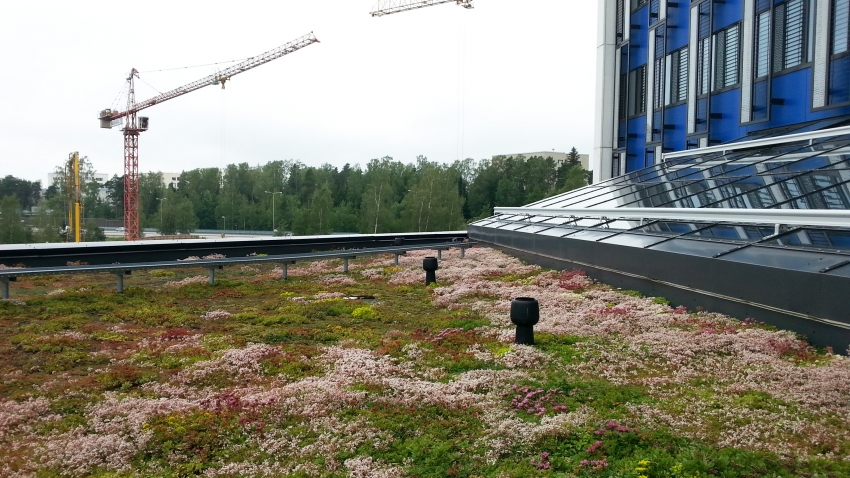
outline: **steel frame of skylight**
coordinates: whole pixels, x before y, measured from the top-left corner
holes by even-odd
[[[811,209],[800,210],[792,209],[753,209],[731,208],[575,208],[558,209],[517,207],[497,207],[494,211],[498,214],[518,214],[560,217],[588,217],[612,219],[651,220],[665,219],[683,221],[704,221],[749,224],[761,224],[815,226],[850,228],[850,211]]]
[[[833,128],[808,132],[791,134],[781,136],[730,143],[688,150],[666,153],[662,155],[664,161],[672,159],[691,155],[718,152],[722,154],[743,149],[747,149],[779,145],[785,143],[818,139],[831,136],[850,134],[850,126],[845,126],[841,127]]]

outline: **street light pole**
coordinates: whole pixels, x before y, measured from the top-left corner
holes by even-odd
[[[273,191],[265,191],[265,193],[270,194],[272,195],[272,199],[273,219],[273,226],[272,230],[273,236],[276,230],[275,225],[275,196],[276,194],[280,194],[283,192]]]
[[[223,222],[223,230],[227,231],[226,230],[226,216],[222,216]]]

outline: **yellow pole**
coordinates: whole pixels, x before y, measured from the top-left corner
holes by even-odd
[[[81,206],[80,202],[81,196],[80,188],[79,165],[79,156],[78,152],[74,152],[74,172],[75,194],[75,242],[81,242],[81,226],[80,222],[81,218]]]
[[[73,192],[74,188],[73,181],[73,173],[72,175],[74,153],[70,153],[68,162],[66,163],[65,172],[65,192],[68,203],[68,221],[67,225],[68,229],[68,233],[65,239],[69,243],[71,239],[71,234],[74,224],[74,201]]]

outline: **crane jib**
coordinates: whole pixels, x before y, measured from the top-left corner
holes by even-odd
[[[103,110],[98,119],[110,121],[125,117],[154,105],[196,90],[228,80],[234,75],[241,73],[301,49],[319,41],[312,32],[286,44],[257,56],[249,58],[243,62],[191,83],[161,94],[153,98],[137,103],[123,111]]]

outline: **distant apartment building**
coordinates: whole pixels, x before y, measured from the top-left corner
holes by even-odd
[[[179,181],[179,178],[182,172],[175,173],[173,172],[161,172],[162,176],[163,186],[166,188],[170,188],[177,189]]]
[[[98,191],[98,195],[101,200],[107,199],[106,183],[109,179],[109,174],[94,173],[92,178],[99,186]],[[59,188],[64,175],[56,173],[48,173],[48,182],[44,189],[46,189],[51,186],[55,186]]]
[[[522,156],[526,158],[537,156],[545,158],[552,157],[558,167],[569,160],[568,159],[569,153],[564,152],[546,151],[538,151],[540,152],[519,153],[496,155],[499,156],[512,157]],[[582,168],[586,170],[589,168],[589,155],[585,154],[579,154],[579,160]]]
[[[60,183],[64,176],[63,174],[53,173],[49,173],[46,187],[54,186],[59,187]],[[109,180],[109,176],[107,174],[95,173],[93,176],[93,180],[98,183],[101,187],[105,186],[105,183]]]

